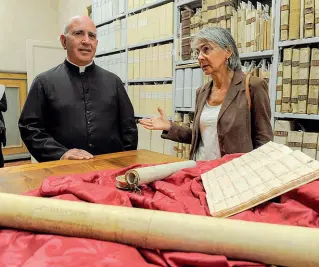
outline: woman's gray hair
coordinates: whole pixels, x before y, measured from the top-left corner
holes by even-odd
[[[193,47],[195,47],[198,42],[213,42],[217,44],[220,48],[225,49],[230,49],[232,53],[231,57],[229,59],[228,65],[229,69],[234,71],[241,70],[241,62],[239,56],[238,50],[234,39],[229,31],[223,28],[217,27],[207,27],[209,28],[204,28],[200,30],[200,31],[195,37],[193,41]]]

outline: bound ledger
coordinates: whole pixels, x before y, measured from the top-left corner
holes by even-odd
[[[281,112],[282,99],[283,83],[283,63],[278,63],[277,79],[276,92],[276,112]]]
[[[292,71],[292,48],[286,48],[284,49],[283,66],[283,84],[282,101],[281,112],[291,112],[291,91]]]
[[[206,193],[209,209],[212,216],[219,217],[227,217],[240,212],[246,210],[309,182],[313,181],[319,178],[319,162],[298,150],[294,151],[285,145],[268,142],[268,143],[242,156],[213,169],[205,173],[201,176]]]
[[[311,64],[310,71],[309,90],[307,106],[307,114],[318,114],[318,109],[319,89],[319,81],[318,77],[319,73],[319,63],[318,65],[319,59],[319,49],[315,48],[313,48],[311,52]]]
[[[298,97],[299,77],[299,68],[300,70],[299,62],[300,50],[298,49],[293,49],[292,52],[292,71],[291,92],[291,100],[290,98],[291,104],[291,109],[293,113],[297,113],[298,111]]]
[[[306,114],[307,102],[308,91],[309,77],[309,72],[310,58],[311,52],[309,47],[305,47],[300,49],[300,53],[299,72],[299,79],[298,83],[299,83],[297,90],[298,103],[297,108],[297,112],[302,114]]]

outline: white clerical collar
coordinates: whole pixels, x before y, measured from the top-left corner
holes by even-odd
[[[73,63],[67,58],[65,59],[71,64],[79,68],[79,73],[81,73],[85,72],[86,67],[87,67],[93,64],[93,60],[88,64],[84,66],[79,66]]]

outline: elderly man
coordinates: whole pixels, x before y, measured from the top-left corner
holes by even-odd
[[[63,159],[90,159],[95,155],[137,149],[137,129],[135,121],[133,108],[120,78],[114,74],[96,66],[93,60],[98,42],[96,38],[96,28],[92,20],[85,16],[78,16],[72,18],[60,38],[61,44],[67,52],[67,57],[63,63],[37,76],[32,83],[28,96],[19,120],[19,129],[23,140],[31,154],[40,162]]]

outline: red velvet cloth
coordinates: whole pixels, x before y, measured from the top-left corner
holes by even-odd
[[[29,232],[4,229],[0,231],[0,266],[21,266],[25,267],[60,266],[88,266],[92,267],[113,266],[117,267],[128,266],[132,267],[159,266],[186,267],[190,266],[203,267],[210,266],[219,267],[242,266],[265,266],[264,264],[239,261],[228,259],[221,255],[209,255],[197,253],[191,253],[142,249],[120,244],[81,238],[75,238],[44,234],[37,234]],[[115,177],[124,173],[128,168],[115,171],[99,171],[86,174],[51,177],[45,179],[40,189],[25,193],[28,195],[66,199],[74,201],[85,201],[95,203],[108,204],[183,213],[195,214],[209,216],[209,212],[204,189],[201,182],[200,174],[241,155],[226,156],[218,160],[207,162],[198,162],[196,168],[185,169],[163,180],[142,186],[143,190],[143,196],[115,189]],[[318,213],[319,209],[319,180],[290,192],[280,197],[279,203],[268,202],[250,210],[236,215],[231,218],[235,219],[312,227],[319,227]],[[134,168],[142,165],[136,165],[129,168]]]

